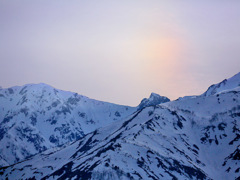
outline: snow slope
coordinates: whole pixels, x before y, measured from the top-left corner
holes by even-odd
[[[1,178],[18,179],[34,178],[39,179],[64,179],[68,178],[77,179],[183,179],[240,179],[240,145],[239,141],[240,137],[240,92],[237,86],[234,87],[226,86],[220,90],[216,89],[215,93],[187,98],[161,104],[150,107],[145,107],[126,118],[94,131],[78,141],[60,149],[51,149],[20,163],[0,169]],[[233,88],[228,90],[226,87]]]
[[[203,92],[203,96],[207,96],[216,94],[226,90],[230,90],[235,88],[240,87],[240,71],[239,73],[228,79],[226,79],[221,82],[217,84],[214,84],[208,88],[208,89],[204,94]]]
[[[21,87],[14,87],[6,89],[0,89],[0,166],[12,164],[24,159],[29,156],[43,151],[52,147],[58,146],[78,140],[86,134],[93,131],[98,128],[105,126],[113,122],[121,119],[133,113],[138,108],[134,107],[123,106],[99,101],[88,98],[75,93],[59,90],[45,84],[29,84]]]
[[[56,89],[46,84],[41,84],[30,84],[20,87],[14,87],[6,89],[0,89],[0,167],[9,165],[25,159],[30,156],[54,147],[58,147],[72,142],[78,140],[86,134],[91,132],[98,128],[103,127],[111,123],[124,118],[130,115],[140,107],[133,107],[125,106],[94,100],[76,93]],[[163,98],[160,95],[154,94],[159,99]],[[142,105],[140,106],[143,107],[150,105],[148,104]],[[151,98],[148,102],[151,104]]]

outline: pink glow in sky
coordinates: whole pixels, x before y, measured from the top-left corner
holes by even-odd
[[[210,1],[193,1],[185,0],[181,1],[137,0],[128,1],[124,0],[119,1],[105,0],[80,1],[74,0],[69,1],[57,0],[25,1],[9,0],[0,0],[0,86],[7,87],[32,83],[46,83],[60,89],[72,91],[95,99],[122,104],[136,106],[142,98],[147,97],[153,92],[175,99],[181,96],[201,94],[212,84],[232,76],[240,71],[240,2],[236,0]]]

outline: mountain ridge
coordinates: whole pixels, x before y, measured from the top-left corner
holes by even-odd
[[[121,119],[133,113],[139,107],[133,107],[120,105],[96,100],[73,92],[60,90],[44,83],[40,83],[38,84],[29,84],[22,86],[16,86],[0,90],[0,166],[9,165],[24,159],[32,155],[46,150],[47,149],[55,147],[78,140],[86,134],[91,132],[98,128],[105,126],[113,122]]]
[[[214,95],[207,98],[199,96],[194,99],[187,99],[182,101],[174,101],[155,106],[143,108],[124,120],[115,123],[97,130],[89,134],[82,139],[65,148],[56,152],[49,151],[35,156],[29,160],[15,165],[1,171],[3,177],[28,178],[33,177],[47,179],[55,178],[106,179],[172,179],[232,179],[239,178],[238,173],[240,164],[238,160],[239,146],[237,137],[239,133],[240,107],[238,107],[240,101],[239,94],[229,92],[218,96]],[[209,112],[211,106],[215,107],[215,111]],[[229,149],[223,149],[226,145]],[[236,97],[236,101],[232,100]]]
[[[206,95],[193,96],[163,103],[149,106],[133,112],[132,114],[93,131],[73,143],[59,149],[50,149],[41,153],[31,157],[27,160],[7,167],[0,168],[0,177],[12,179],[25,179],[30,178],[41,179],[64,179],[68,178],[77,179],[185,179],[240,179],[240,147],[239,143],[240,135],[240,90],[238,82],[238,76],[234,76],[236,80],[232,81],[230,77],[225,84],[220,82],[212,88],[208,89]]]
[[[64,144],[78,139],[97,128],[104,126],[116,120],[120,119],[124,116],[132,113],[136,109],[128,106],[123,106],[94,100],[76,93],[58,90],[48,85],[41,83],[43,84],[29,84],[21,87],[17,86],[10,88],[0,90],[0,142],[1,146],[0,150],[1,154],[1,160],[10,159],[8,163],[13,163],[23,159],[30,155],[43,151],[51,147],[60,146]],[[12,151],[12,155],[8,153]]]
[[[213,94],[220,93],[221,91],[233,89],[240,86],[240,72],[236,74],[232,77],[227,79],[225,79],[219,83],[211,85],[207,90],[207,91],[202,94],[204,96],[215,95]]]

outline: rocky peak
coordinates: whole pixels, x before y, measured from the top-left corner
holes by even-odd
[[[138,110],[140,110],[146,107],[153,106],[163,103],[171,101],[170,100],[170,99],[164,96],[160,96],[160,95],[155,93],[151,93],[150,97],[148,98],[144,98],[138,106]]]

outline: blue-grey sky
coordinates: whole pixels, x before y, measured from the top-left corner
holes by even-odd
[[[0,0],[0,86],[7,87],[32,83],[46,83],[60,89],[72,91],[95,99],[134,106],[138,104],[143,97],[147,97],[153,92],[175,99],[180,96],[200,94],[204,92],[210,84],[216,83],[235,74],[240,71],[240,1],[236,0],[208,1],[173,0],[169,1],[153,0],[123,0],[119,1],[111,0],[74,0],[68,1],[64,0]]]

